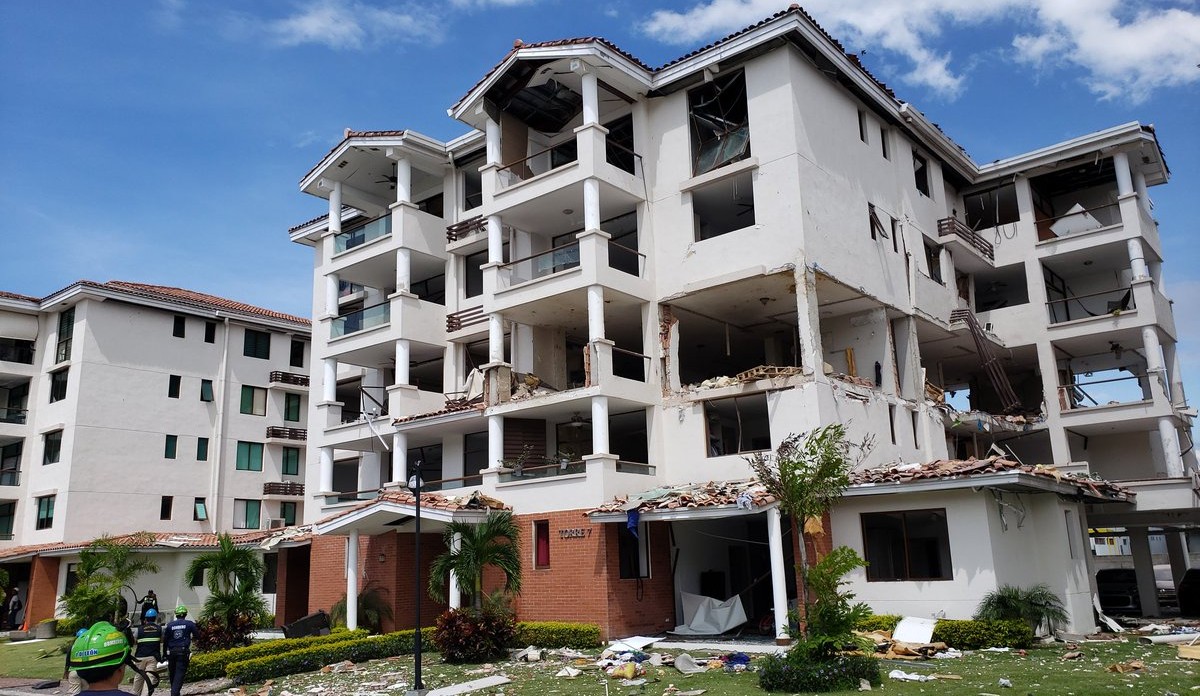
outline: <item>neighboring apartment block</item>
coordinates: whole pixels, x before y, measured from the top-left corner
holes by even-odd
[[[1170,174],[1152,128],[1134,122],[979,166],[913,106],[899,100],[796,7],[655,70],[601,38],[519,43],[449,111],[471,131],[445,144],[409,130],[351,132],[300,181],[303,192],[329,200],[329,214],[289,231],[315,254],[308,523],[316,523],[308,606],[324,607],[367,582],[384,586],[396,599],[396,624],[411,625],[413,496],[403,488],[419,463],[432,535],[446,520],[479,518],[477,490],[513,509],[522,525],[525,568],[521,618],[597,621],[609,635],[662,630],[687,622],[689,595],[740,596],[750,619],[777,614],[795,597],[795,536],[770,500],[735,483],[751,476],[744,457],[776,448],[789,434],[836,422],[875,443],[817,545],[851,545],[872,564],[849,578],[858,597],[887,613],[969,615],[981,595],[1001,584],[1050,583],[1069,605],[1074,630],[1092,627],[1088,526],[1126,527],[1136,547],[1152,527],[1165,533],[1179,575],[1188,565],[1181,531],[1200,521],[1190,411],[1183,394],[1171,302],[1162,292],[1162,247],[1147,192]],[[1088,472],[1122,486],[1082,480]]]
[[[78,547],[100,536],[149,532],[166,541],[162,550],[212,543],[215,532],[240,534],[294,525],[303,517],[310,321],[189,290],[136,283],[81,281],[41,299],[0,292],[0,559],[23,591],[52,556],[55,576],[27,601],[30,610],[53,611],[54,598],[66,586],[69,563],[58,564],[57,557],[69,558]],[[157,580],[163,601],[173,601],[182,566]]]

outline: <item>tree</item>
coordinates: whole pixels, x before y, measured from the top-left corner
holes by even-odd
[[[1065,623],[1069,617],[1061,600],[1047,584],[1037,584],[1027,589],[1009,585],[1002,585],[984,596],[974,615],[976,620],[1018,620],[1026,622],[1036,634],[1044,623],[1052,634],[1057,624]]]
[[[449,572],[454,572],[461,590],[469,595],[472,607],[477,610],[482,608],[484,599],[483,572],[489,565],[498,569],[505,575],[504,591],[519,594],[521,585],[521,559],[518,545],[520,530],[510,511],[491,512],[481,523],[450,522],[445,528],[444,541],[449,550],[435,558],[431,566],[429,585],[430,596],[439,601],[445,601],[445,582]],[[456,536],[460,537],[458,550],[454,549],[453,542]]]
[[[383,620],[391,620],[393,616],[393,610],[391,604],[384,598],[388,591],[384,588],[368,587],[358,593],[356,607],[359,626],[367,629],[373,633],[382,633]],[[330,611],[330,620],[335,625],[346,625],[347,605],[346,595],[344,593],[340,600],[334,604]]]
[[[760,482],[777,499],[782,510],[792,517],[800,536],[799,546],[801,582],[802,634],[807,637],[809,629],[808,617],[812,610],[809,592],[809,566],[804,536],[820,532],[823,516],[841,496],[850,483],[849,472],[870,450],[873,444],[871,437],[853,445],[847,440],[845,426],[839,423],[827,425],[806,433],[789,435],[773,453],[758,453],[746,459]]]
[[[84,626],[102,620],[117,621],[119,617],[123,590],[128,588],[133,592],[131,585],[141,574],[158,572],[159,566],[148,558],[134,551],[134,547],[140,543],[136,535],[131,540],[119,541],[107,536],[99,538],[80,551],[80,560],[75,569],[76,577],[75,586],[59,600],[65,611],[74,623]]]
[[[205,576],[205,583],[210,593],[204,604],[201,614],[201,619],[215,619],[227,626],[243,624],[247,618],[252,624],[262,615],[267,613],[267,605],[258,591],[265,569],[258,553],[253,548],[236,546],[229,534],[221,534],[218,538],[218,549],[198,555],[191,562],[184,573],[185,582],[203,572]]]

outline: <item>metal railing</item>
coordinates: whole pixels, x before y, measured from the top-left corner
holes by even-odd
[[[497,170],[499,187],[501,189],[529,179],[577,161],[577,153],[561,150],[561,145],[544,149],[515,162],[504,165]],[[551,154],[554,150],[564,152],[565,160],[555,163]]]
[[[500,482],[516,482],[574,474],[580,474],[586,471],[585,464],[582,460],[568,461],[557,461],[546,458],[533,458],[532,461],[543,461],[551,463],[532,466],[522,466],[512,467],[512,471],[501,473],[499,477]]]
[[[1067,213],[1054,217],[1038,219],[1036,225],[1039,235],[1039,240],[1050,239],[1077,234],[1123,223],[1119,203],[1112,203]],[[1060,222],[1068,223],[1056,231],[1051,228]]]
[[[644,463],[618,460],[615,466],[616,471],[622,473],[626,473],[642,475],[655,475],[656,471],[656,467],[652,465]]]
[[[1090,317],[1113,315],[1136,308],[1131,286],[1070,296],[1046,301],[1050,323],[1055,324]]]
[[[386,215],[348,231],[342,232],[335,235],[334,246],[334,253],[340,253],[362,245],[368,242],[391,234],[391,215]]]
[[[644,171],[642,165],[643,157],[631,149],[606,138],[606,160],[609,164],[638,177],[640,171]]]
[[[521,284],[565,270],[578,267],[580,263],[580,243],[576,241],[565,245],[557,247],[503,264],[500,269],[507,277],[509,287]]]
[[[27,420],[27,409],[22,408],[0,407],[0,423],[21,424],[25,424]]]
[[[1077,381],[1059,388],[1060,405],[1064,410],[1068,410],[1146,401],[1151,399],[1148,373],[1087,381]],[[1101,385],[1117,385],[1116,392],[1110,387],[1105,387],[1103,392],[1097,388]],[[1099,394],[1100,399],[1095,398],[1094,394]],[[1136,382],[1136,387],[1129,383]],[[1091,387],[1090,391],[1083,387]]]
[[[298,496],[303,496],[305,491],[305,484],[298,482],[265,482],[263,485],[263,495]]]
[[[310,378],[306,375],[282,371],[271,371],[269,377],[269,382],[285,384],[306,387],[310,385]]]
[[[939,237],[952,236],[958,236],[990,261],[994,261],[994,247],[977,232],[955,217],[948,217],[938,220],[938,229]]]
[[[390,303],[384,302],[336,317],[332,321],[330,329],[330,337],[335,338],[347,335],[386,324],[390,322]]]
[[[487,224],[487,220],[482,216],[475,216],[446,227],[446,236],[447,242],[455,242],[459,240],[486,230]]]
[[[609,256],[608,267],[642,278],[646,265],[646,255],[636,250],[609,240],[608,244]]]
[[[266,437],[269,439],[273,438],[303,441],[307,440],[307,429],[285,427],[281,426],[268,426],[266,429]]]
[[[0,486],[20,486],[20,470],[14,469],[6,469],[4,470],[0,470]]]
[[[488,315],[484,313],[482,306],[459,310],[458,312],[447,314],[446,319],[446,328],[447,332],[452,332],[472,326],[488,322]]]
[[[641,382],[646,382],[649,370],[650,356],[612,346],[612,371],[614,376]]]

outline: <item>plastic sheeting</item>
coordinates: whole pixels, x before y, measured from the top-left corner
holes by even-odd
[[[723,601],[700,595],[690,594],[685,592],[681,594],[685,623],[675,627],[672,633],[683,635],[719,635],[746,622],[747,617],[739,595]]]

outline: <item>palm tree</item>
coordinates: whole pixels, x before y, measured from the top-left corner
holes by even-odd
[[[431,565],[429,585],[430,596],[439,601],[445,601],[445,581],[450,572],[454,572],[462,591],[468,594],[473,609],[482,609],[484,593],[483,586],[483,572],[489,565],[498,569],[505,575],[504,591],[519,594],[521,586],[521,559],[518,545],[520,530],[510,511],[491,512],[481,523],[450,522],[446,527],[443,535],[448,551],[435,558]],[[454,549],[453,540],[459,536],[458,550]]]
[[[185,572],[185,578],[192,578],[203,571],[206,578],[205,583],[211,593],[202,610],[201,618],[219,618],[229,625],[236,623],[236,617],[241,616],[256,618],[267,611],[266,605],[258,591],[265,569],[258,553],[250,547],[238,547],[227,533],[218,536],[218,549],[201,554],[192,560]]]
[[[123,543],[105,535],[80,550],[75,587],[60,600],[66,613],[85,626],[100,620],[118,621],[122,598],[120,593],[144,573],[156,573],[159,569],[156,563],[132,550],[138,539]]]
[[[118,606],[122,604],[120,595],[123,590],[131,587],[136,579],[143,574],[159,572],[159,566],[147,557],[134,552],[131,544],[118,542],[106,536],[95,541],[91,546],[101,555],[100,564],[118,596],[117,601]],[[137,593],[131,589],[136,600]]]

